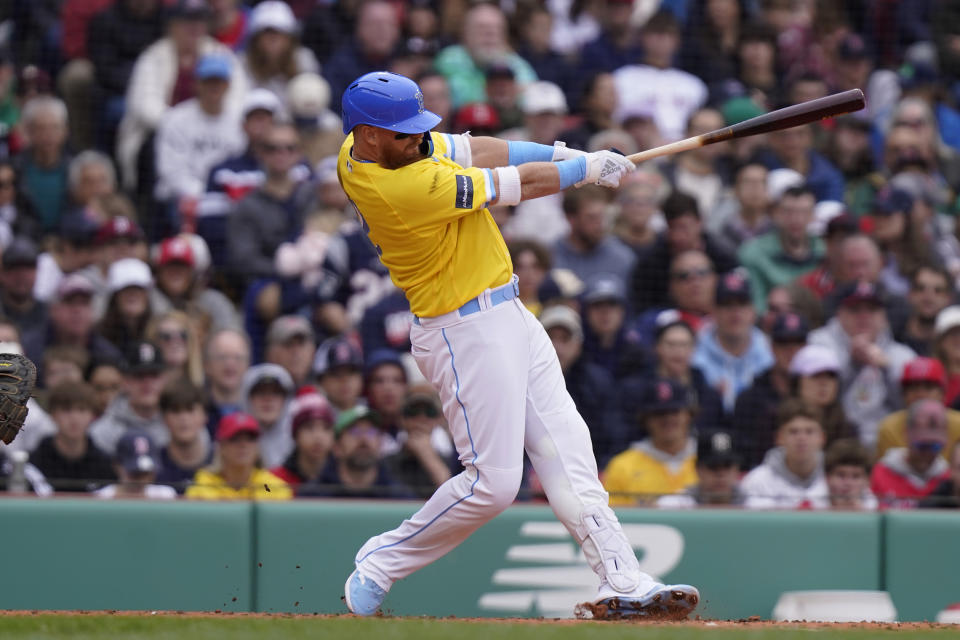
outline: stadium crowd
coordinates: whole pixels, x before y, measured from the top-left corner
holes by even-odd
[[[960,200],[960,4],[948,0],[333,0],[8,0],[0,11],[0,351],[24,353],[38,364],[39,384],[23,433],[0,453],[0,479],[10,491],[158,498],[424,497],[460,467],[438,400],[409,357],[410,309],[369,243],[336,177],[336,155],[343,140],[338,98],[354,77],[384,68],[415,78],[442,131],[631,153],[733,124],[780,107],[859,86],[867,96],[866,110],[812,125],[710,146],[644,164],[615,191],[589,186],[491,211],[510,247],[523,303],[540,318],[556,349],[570,392],[586,421],[611,503],[681,508],[715,505],[786,509],[960,507]],[[523,496],[537,500],[540,487],[531,469]]]

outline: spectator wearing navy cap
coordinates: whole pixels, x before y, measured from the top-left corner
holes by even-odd
[[[827,221],[823,237],[824,253],[820,264],[810,271],[797,278],[790,287],[796,297],[804,294],[818,301],[822,301],[832,293],[838,282],[843,280],[844,240],[858,234],[859,225],[856,219],[849,213],[843,212]],[[798,295],[797,291],[804,292]]]
[[[134,429],[124,434],[118,442],[113,464],[120,482],[108,485],[94,492],[95,496],[102,499],[142,499],[171,500],[177,498],[177,492],[173,487],[163,484],[155,484],[160,466],[158,449],[147,432]]]
[[[890,187],[885,187],[877,193],[871,211],[874,223],[872,236],[880,247],[884,262],[884,266],[880,276],[880,282],[886,292],[892,295],[903,296],[909,292],[908,274],[932,258],[931,247],[921,228],[913,222],[911,214],[914,206],[914,198],[906,191]]]
[[[318,347],[313,364],[313,374],[330,404],[335,417],[341,412],[356,406],[362,394],[363,388],[363,357],[359,348],[346,337],[334,337],[326,340]]]
[[[846,283],[834,292],[838,303],[836,315],[825,326],[810,332],[809,342],[827,347],[836,354],[840,362],[840,381],[843,406],[847,418],[857,427],[861,441],[870,450],[876,445],[878,423],[887,415],[901,406],[899,382],[904,365],[916,355],[910,348],[895,341],[890,332],[884,308],[884,297],[877,285],[866,281]]]
[[[754,378],[773,365],[774,361],[766,336],[755,325],[757,312],[753,306],[749,282],[744,274],[734,271],[718,278],[715,299],[714,322],[699,332],[697,344],[692,363],[702,371],[707,381],[722,397],[725,411],[730,414],[733,410],[737,396],[753,383]]]
[[[745,499],[739,488],[740,474],[742,457],[731,432],[715,430],[702,433],[698,436],[696,459],[697,484],[689,488],[684,493],[662,496],[657,502],[658,507],[671,509],[694,508],[701,506],[741,506]]]
[[[905,409],[892,413],[884,418],[878,429],[876,451],[876,457],[881,457],[890,449],[907,445],[907,411],[915,403],[921,400],[934,400],[943,404],[947,380],[945,369],[940,361],[925,357],[918,357],[911,360],[905,365],[900,381]],[[960,412],[947,408],[946,415],[948,446],[943,452],[944,458],[948,456],[950,446],[960,440]]]
[[[129,430],[135,428],[145,430],[159,447],[166,445],[170,437],[160,410],[159,400],[163,389],[165,365],[160,349],[147,341],[133,344],[126,356],[123,374],[122,392],[114,398],[103,414],[91,425],[90,434],[94,442],[107,453],[114,454],[120,437]]]
[[[624,283],[619,276],[611,274],[600,274],[587,283],[582,299],[584,338],[584,354],[587,360],[603,368],[614,378],[621,376],[631,363],[642,359],[641,348],[628,342],[626,338],[627,303]]]
[[[31,328],[46,324],[48,315],[47,304],[34,298],[33,291],[37,278],[38,248],[32,240],[26,237],[20,237],[14,239],[2,252],[2,271],[0,271],[0,315],[14,323],[22,334]]]
[[[291,426],[295,447],[282,465],[271,469],[271,473],[287,482],[298,495],[301,485],[319,482],[319,477],[331,460],[331,453],[335,439],[334,424],[336,420],[329,402],[313,387],[307,386],[300,389],[290,406]]]
[[[38,257],[37,280],[34,290],[34,296],[39,300],[48,301],[53,297],[59,283],[65,274],[69,274],[83,270],[95,263],[94,242],[98,226],[98,222],[84,212],[76,211],[66,215],[60,224],[59,231],[53,238],[50,247]]]
[[[679,493],[696,484],[696,441],[691,434],[692,418],[696,411],[696,398],[689,387],[673,380],[655,378],[640,387],[637,397],[639,406],[633,418],[648,436],[631,444],[630,448],[615,456],[606,467],[603,476],[605,489],[611,494],[610,501],[611,505],[626,505],[650,502],[660,495]],[[635,426],[634,434],[640,432]]]
[[[731,421],[731,429],[740,444],[745,468],[749,470],[762,462],[763,455],[773,444],[777,408],[781,402],[791,394],[791,365],[797,353],[804,348],[809,328],[805,318],[795,313],[784,313],[775,315],[770,336],[773,365],[755,377],[751,384],[737,397]]]
[[[378,414],[380,427],[391,436],[395,436],[399,433],[403,404],[408,388],[408,377],[401,358],[397,352],[389,349],[383,349],[366,355],[364,366],[364,394],[368,406]]]
[[[921,356],[932,356],[935,337],[935,322],[939,313],[950,305],[956,297],[950,274],[941,267],[928,264],[920,266],[910,276],[910,289],[907,295],[909,306],[909,314],[899,321],[892,324],[893,335],[897,341],[908,346]]]
[[[48,309],[49,319],[47,323],[34,327],[23,334],[21,341],[25,355],[38,364],[38,378],[42,381],[42,357],[45,350],[53,345],[66,345],[82,348],[95,361],[122,361],[121,351],[95,329],[93,304],[94,288],[90,280],[85,276],[78,273],[72,273],[63,277],[56,288]]]

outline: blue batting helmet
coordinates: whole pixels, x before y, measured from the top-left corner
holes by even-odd
[[[344,133],[349,133],[357,124],[365,124],[402,133],[414,134],[429,131],[441,121],[441,117],[424,109],[422,92],[414,81],[404,76],[389,72],[379,71],[365,74],[350,84],[344,93],[342,99],[342,117]]]

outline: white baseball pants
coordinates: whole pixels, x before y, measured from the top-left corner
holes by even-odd
[[[521,484],[524,448],[529,456],[556,515],[583,547],[587,560],[604,582],[618,591],[629,592],[648,576],[640,573],[638,563],[608,503],[608,495],[599,480],[588,429],[567,391],[555,350],[541,324],[516,297],[491,307],[490,289],[479,297],[481,311],[463,316],[457,311],[434,318],[423,318],[411,328],[412,353],[423,374],[439,391],[445,415],[465,470],[442,485],[417,513],[393,530],[371,538],[356,555],[357,566],[384,589],[447,553],[513,502]]]

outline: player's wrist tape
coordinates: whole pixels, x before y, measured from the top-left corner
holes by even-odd
[[[537,162],[539,161],[548,162],[552,160],[554,155],[554,147],[526,141],[508,141],[508,164],[514,166],[529,162]]]
[[[506,166],[493,169],[497,172],[498,180],[498,196],[497,203],[505,205],[517,205],[521,200],[521,181],[518,168],[514,166]]]
[[[559,174],[560,188],[565,189],[578,183],[585,179],[587,169],[585,156],[574,158],[554,163],[557,168]]]
[[[447,134],[451,148],[451,159],[461,165],[462,167],[467,168],[472,166],[472,149],[469,132],[462,134]]]

